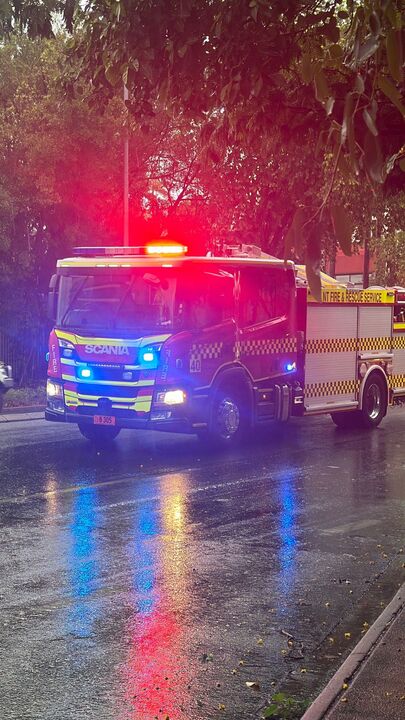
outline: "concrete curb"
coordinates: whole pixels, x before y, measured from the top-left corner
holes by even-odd
[[[344,692],[343,688],[343,684],[348,682],[359,669],[364,660],[374,648],[381,637],[395,618],[405,607],[405,582],[391,601],[351,652],[341,666],[302,717],[301,720],[321,720],[325,715],[340,694]]]

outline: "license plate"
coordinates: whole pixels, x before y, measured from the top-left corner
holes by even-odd
[[[99,425],[115,425],[116,421],[116,420],[115,416],[101,415],[94,415],[93,422],[94,424]]]

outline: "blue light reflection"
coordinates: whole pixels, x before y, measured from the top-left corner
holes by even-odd
[[[296,491],[294,485],[295,475],[290,469],[282,475],[279,481],[279,499],[281,507],[280,512],[279,529],[280,543],[279,556],[281,573],[282,577],[281,580],[283,585],[290,585],[294,568],[297,545],[295,515],[297,508],[297,504]]]
[[[160,532],[160,528],[157,513],[157,509],[155,501],[145,501],[140,507],[136,517],[136,528],[133,546],[134,587],[136,592],[138,612],[145,615],[150,614],[153,610],[157,600],[155,591],[156,575],[156,566],[155,547],[152,541]]]
[[[73,512],[73,519],[69,526],[71,541],[67,556],[70,584],[70,595],[75,601],[68,613],[67,622],[68,632],[81,637],[88,637],[92,633],[94,621],[97,615],[97,604],[90,601],[89,596],[97,590],[101,585],[98,556],[99,556],[96,526],[96,517],[97,489],[90,487],[85,487],[77,490],[74,497]],[[100,518],[97,512],[97,522]]]

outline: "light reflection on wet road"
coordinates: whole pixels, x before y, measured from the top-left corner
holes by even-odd
[[[0,624],[2,720],[151,720],[163,718],[192,720],[256,718],[273,690],[286,687],[305,696],[316,690],[360,636],[363,621],[371,622],[402,580],[405,494],[404,413],[397,410],[374,433],[339,433],[327,418],[294,422],[282,432],[233,452],[204,451],[193,437],[123,433],[114,446],[96,453],[75,430],[34,421],[0,426],[1,479]],[[260,682],[259,693],[246,687],[247,680]],[[351,641],[343,639],[350,627]]]

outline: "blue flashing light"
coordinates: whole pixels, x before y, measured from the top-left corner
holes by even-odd
[[[155,356],[153,352],[151,351],[144,351],[142,355],[142,360],[146,363],[153,362],[155,358]]]
[[[79,369],[79,376],[82,378],[88,379],[91,378],[92,374],[92,372],[90,368],[85,367]]]
[[[139,359],[139,364],[143,367],[150,369],[156,369],[158,366],[158,358],[159,360],[158,348],[150,347],[140,348]]]
[[[291,372],[295,370],[296,370],[296,364],[295,362],[291,362],[286,364],[285,369],[287,372]]]

